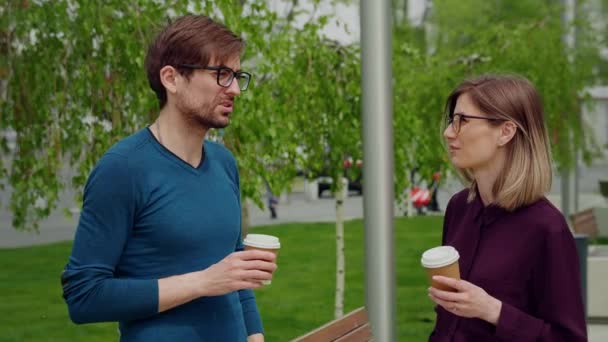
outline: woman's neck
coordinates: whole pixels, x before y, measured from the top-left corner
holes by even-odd
[[[477,184],[478,191],[484,206],[488,206],[490,204],[495,202],[496,198],[493,190],[495,183],[503,168],[505,159],[503,154],[499,154],[489,163],[485,167],[474,170],[473,171],[474,178]]]

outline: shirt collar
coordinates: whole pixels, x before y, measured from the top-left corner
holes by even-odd
[[[476,194],[475,198],[473,202],[473,209],[475,213],[475,220],[480,221],[483,226],[488,226],[498,219],[504,216],[508,211],[494,203],[484,206],[479,193],[478,189],[476,189]]]

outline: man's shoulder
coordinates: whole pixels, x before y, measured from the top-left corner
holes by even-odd
[[[235,158],[230,150],[223,145],[217,142],[210,140],[205,140],[205,152],[207,155],[212,156],[217,159],[223,162],[235,163]]]
[[[134,165],[141,165],[142,158],[144,158],[145,153],[142,153],[142,149],[149,143],[150,135],[146,128],[136,132],[129,136],[122,139],[116,143],[105,152],[98,161],[95,167],[96,171],[106,170],[107,172],[124,174],[124,173],[129,171]]]
[[[118,155],[129,158],[136,154],[145,146],[150,142],[151,135],[148,130],[148,128],[144,128],[134,133],[129,136],[122,139],[113,145],[105,154],[113,154]]]

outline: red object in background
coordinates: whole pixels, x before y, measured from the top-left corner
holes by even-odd
[[[435,181],[439,181],[441,177],[441,172],[435,172],[433,175],[433,180]]]
[[[410,194],[410,198],[415,208],[418,208],[423,207],[429,204],[431,199],[430,192],[430,191],[426,189],[422,189],[416,186],[417,187],[413,187]]]
[[[346,168],[351,168],[353,165],[353,158],[351,157],[349,157],[343,160],[343,167]],[[359,159],[358,158],[355,162],[354,160],[354,164],[357,168],[361,168],[363,164],[363,161]]]

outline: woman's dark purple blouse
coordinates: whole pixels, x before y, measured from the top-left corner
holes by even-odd
[[[545,198],[511,212],[493,205],[484,207],[478,195],[473,202],[467,203],[468,190],[464,190],[452,197],[446,211],[442,244],[456,247],[460,255],[459,264],[462,278],[482,288],[489,294],[503,302],[497,326],[479,319],[458,317],[437,306],[437,321],[428,341],[476,341],[566,341],[570,342],[587,341],[586,328],[581,292],[578,255],[573,237],[562,214]]]

